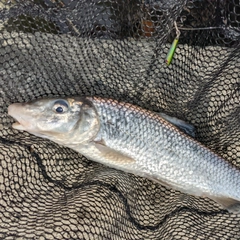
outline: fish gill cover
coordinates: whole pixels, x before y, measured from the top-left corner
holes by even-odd
[[[106,167],[86,159],[78,153],[49,141],[12,129],[11,125],[14,121],[7,113],[7,107],[13,102],[24,102],[44,97],[82,95],[98,96],[120,100],[134,104],[150,110],[163,112],[191,123],[196,127],[196,139],[240,169],[240,42],[240,1],[206,0],[178,1],[96,0],[86,1],[64,0],[0,0],[0,113],[0,239],[240,239],[240,215],[230,214],[210,199],[191,196],[157,184],[149,180]],[[167,66],[165,59],[176,34],[175,22],[181,33],[171,64]]]

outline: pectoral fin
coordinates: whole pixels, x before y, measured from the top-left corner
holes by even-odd
[[[101,157],[102,157],[110,163],[110,162],[114,163],[125,164],[134,163],[135,161],[134,159],[129,156],[126,155],[105,145],[104,142],[100,141],[102,142],[95,142],[94,145],[100,152]]]
[[[240,213],[240,201],[233,199],[225,197],[211,197],[213,196],[209,197],[212,199],[222,206],[226,209],[231,213]]]
[[[167,121],[179,128],[181,131],[191,136],[191,137],[195,137],[195,130],[194,126],[188,123],[187,123],[184,121],[174,117],[172,117],[164,113],[162,113],[158,112],[157,114]]]

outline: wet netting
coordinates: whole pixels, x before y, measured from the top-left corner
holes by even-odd
[[[225,159],[240,168],[240,4],[238,0],[193,0],[189,1],[167,0],[80,0],[0,0],[0,7],[0,163],[0,239],[240,239],[240,215],[229,213],[211,199],[187,195],[140,177],[107,167],[89,160],[74,151],[25,132],[15,130],[10,126],[14,121],[7,113],[7,108],[11,103],[22,102],[44,97],[55,96],[89,95],[116,99],[131,103],[153,111],[163,112],[191,123],[196,127],[196,139],[220,155]],[[171,64],[167,66],[165,58],[176,35],[175,23],[181,33],[176,51]]]

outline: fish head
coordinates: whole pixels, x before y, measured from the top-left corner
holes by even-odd
[[[97,114],[94,107],[91,102],[85,99],[77,98],[52,98],[48,99],[41,99],[26,103],[17,103],[11,104],[8,108],[8,114],[13,117],[16,121],[12,126],[15,129],[26,131],[37,136],[43,137],[64,145],[68,142],[74,144],[89,141],[97,134],[99,127],[99,122]]]

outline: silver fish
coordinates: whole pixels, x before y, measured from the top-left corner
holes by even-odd
[[[172,124],[169,121],[192,131],[191,127],[181,121],[163,114],[158,114],[127,103],[119,102],[114,100],[95,97],[71,97],[63,98],[40,99],[29,103],[14,103],[8,107],[8,114],[18,121],[12,125],[15,129],[27,131],[32,134],[49,139],[61,145],[66,146],[80,153],[89,159],[109,166],[118,169],[151,179],[180,191],[197,196],[208,197],[219,203],[231,212],[240,212],[240,170],[235,167],[192,138],[185,134]]]

